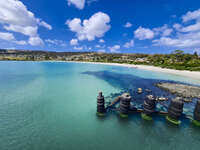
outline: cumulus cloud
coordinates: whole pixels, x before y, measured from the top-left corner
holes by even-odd
[[[174,30],[175,28],[176,33],[174,36],[168,37],[161,36],[159,39],[153,40],[153,44],[157,46],[165,46],[181,48],[195,48],[200,47],[200,9],[199,9],[192,12],[190,11],[186,13],[186,14],[182,16],[182,24],[175,23],[173,26]],[[192,22],[193,24],[185,25],[185,23],[190,21],[193,20],[196,22]]]
[[[133,26],[132,25],[130,22],[127,22],[124,26],[125,28],[129,28]]]
[[[38,20],[38,23],[39,25],[44,27],[50,30],[52,30],[52,26],[43,21]]]
[[[77,51],[83,50],[83,47],[76,47],[75,45],[74,50],[79,50]]]
[[[77,39],[73,39],[70,41],[70,45],[74,46],[77,45],[78,45],[78,40]]]
[[[40,19],[36,18],[34,14],[27,9],[27,8],[21,1],[17,0],[1,0],[0,3],[0,24],[2,24],[4,29],[8,31],[18,32],[27,36],[29,36],[30,40],[31,38],[32,40],[34,36],[35,37],[34,39],[37,39],[39,38],[38,31],[38,26],[42,26],[50,30],[52,29],[51,25],[48,24]],[[29,42],[32,43],[34,42]],[[37,43],[39,43],[38,41]]]
[[[21,41],[13,41],[18,45],[27,45],[27,42],[23,40],[19,40]]]
[[[176,22],[173,26],[173,28],[177,30],[177,31],[181,31],[180,30],[182,27],[182,25],[177,23]]]
[[[29,44],[33,46],[43,45],[44,44],[43,40],[39,37],[30,37],[28,41]]]
[[[125,49],[126,48],[130,48],[134,46],[134,40],[132,40],[124,44]]]
[[[169,36],[173,31],[173,29],[168,27],[168,25],[164,24],[166,25],[161,26],[163,27],[154,28],[153,30],[155,35],[160,35],[166,37],[164,36]]]
[[[200,29],[200,22],[197,22],[197,23],[184,27],[180,30],[183,32],[188,32],[199,31]]]
[[[147,28],[144,28],[140,26],[137,30],[134,31],[134,34],[135,38],[139,39],[140,40],[150,39],[154,38],[154,33],[151,29]]]
[[[64,41],[60,40],[52,39],[46,39],[45,42],[51,44],[52,45],[63,46],[63,47],[67,45]]]
[[[99,43],[105,43],[105,42],[102,38],[101,40],[100,38]]]
[[[0,32],[0,39],[3,40],[9,41],[14,40],[15,40],[15,38],[13,34],[12,33],[4,32]]]
[[[87,4],[90,5],[93,3],[99,1],[97,0],[87,0]]]
[[[68,1],[68,5],[71,6],[72,4],[79,9],[83,9],[85,5],[85,0],[66,0]]]
[[[5,24],[4,29],[5,29],[9,31],[19,32],[23,34],[29,36],[33,36],[31,37],[36,36],[37,36],[38,32],[37,34],[38,28],[37,26],[23,26],[13,25],[11,24],[7,26]]]
[[[4,40],[14,43],[18,45],[26,45],[27,43],[27,42],[23,40],[17,41],[12,33],[4,32],[0,32],[0,40]]]
[[[99,45],[94,46],[97,48],[101,48],[101,46]]]
[[[91,41],[95,39],[95,38],[99,38],[104,36],[104,34],[112,27],[109,25],[110,21],[110,17],[106,14],[102,12],[97,12],[99,13],[96,13],[87,20],[88,19],[86,19],[82,21],[78,18],[75,18],[71,20],[67,20],[66,23],[71,31],[76,33],[78,40],[87,40]]]
[[[154,40],[153,41],[154,45],[159,46],[167,46],[183,48],[195,47],[199,47],[200,45],[200,32],[196,32],[198,33],[191,33],[183,34],[179,34],[175,37],[174,38],[170,37],[161,37],[160,39]]]
[[[182,16],[182,20],[183,22],[187,22],[192,20],[196,20],[200,21],[200,9],[196,10],[192,12],[190,11],[186,13],[186,14]]]
[[[120,49],[120,45],[115,45],[111,47],[109,47],[111,53],[119,53],[118,49],[119,50]]]

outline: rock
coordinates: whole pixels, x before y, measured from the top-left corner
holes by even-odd
[[[149,93],[152,92],[150,89],[145,89],[145,91]]]
[[[143,92],[142,88],[138,88],[137,93],[140,94]]]
[[[159,101],[167,101],[169,99],[165,97],[157,97],[156,100]]]
[[[176,94],[178,96],[188,98],[200,98],[200,87],[196,86],[182,84],[172,83],[157,83],[156,86],[173,94]]]
[[[188,99],[184,98],[183,101],[183,102],[187,103],[191,103],[192,101],[192,99]]]

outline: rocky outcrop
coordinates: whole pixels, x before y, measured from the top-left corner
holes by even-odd
[[[159,83],[155,85],[160,88],[170,92],[170,93],[175,94],[178,96],[188,98],[200,98],[200,87],[188,85],[183,84],[169,83]]]
[[[137,91],[138,94],[141,94],[143,92],[142,88],[138,88]]]

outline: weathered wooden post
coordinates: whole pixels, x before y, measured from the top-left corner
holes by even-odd
[[[199,126],[200,126],[200,100],[198,100],[195,107],[193,114],[193,118],[194,118],[192,122],[194,125]]]
[[[170,122],[171,123],[176,124],[174,125],[179,125],[181,122],[179,119],[182,114],[183,110],[184,103],[183,102],[178,96],[177,98],[173,99],[170,104],[168,108],[168,115],[166,116],[166,120]]]
[[[102,93],[103,92],[99,92],[99,94],[97,98],[97,115],[100,116],[104,116],[105,114],[105,104],[104,97]]]
[[[155,97],[154,99],[153,95],[148,95],[150,96],[147,96],[144,102],[143,107],[143,113],[142,111],[141,115],[144,120],[152,120],[152,115],[155,111],[156,102],[155,101]]]
[[[121,95],[120,100],[120,109],[119,107],[120,115],[123,119],[124,118],[128,117],[129,110],[130,106],[131,97],[129,93],[125,93]]]

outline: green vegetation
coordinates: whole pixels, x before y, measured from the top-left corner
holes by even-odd
[[[128,115],[120,113],[121,114],[119,114],[121,118],[128,118]]]
[[[103,117],[105,116],[105,113],[101,113],[97,112],[96,114],[98,115],[96,116]]]
[[[200,121],[194,120],[192,120],[192,123],[196,126],[200,127]]]
[[[152,121],[152,117],[149,116],[143,113],[141,113],[142,120],[143,119],[148,121]]]
[[[181,50],[176,50],[170,54],[116,54],[106,53],[84,52],[54,52],[36,51],[32,51],[12,50],[0,50],[0,60],[5,60],[26,61],[52,61],[50,60],[57,61],[74,61],[95,62],[114,63],[127,64],[131,64],[146,65],[157,66],[159,67],[172,69],[181,70],[200,71],[200,56],[199,56],[196,51],[194,54],[188,54]]]
[[[171,123],[175,125],[180,125],[181,123],[181,121],[180,120],[176,120],[171,118],[168,116],[166,116],[166,120]]]

